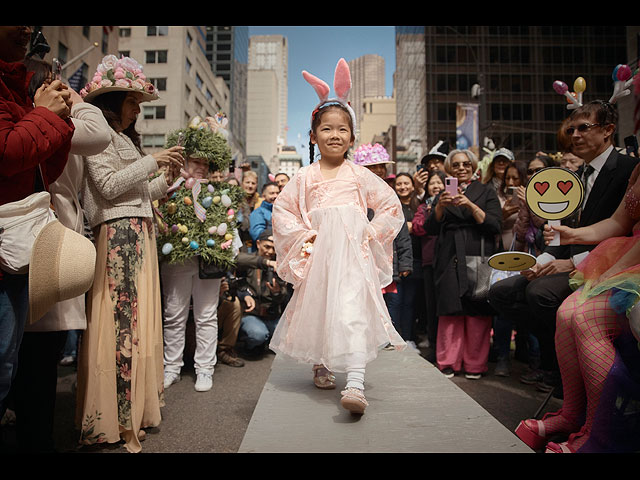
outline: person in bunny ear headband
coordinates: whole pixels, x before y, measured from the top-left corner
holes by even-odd
[[[349,67],[345,59],[340,59],[335,71],[334,86],[337,97],[329,99],[329,85],[304,70],[303,77],[315,90],[321,100],[311,115],[310,146],[311,164],[301,168],[285,186],[274,202],[272,220],[278,276],[293,285],[294,293],[272,336],[270,348],[276,352],[313,365],[315,386],[322,389],[336,388],[335,372],[346,373],[346,387],[342,392],[341,405],[354,414],[363,414],[368,403],[364,395],[364,377],[366,364],[375,359],[380,348],[392,343],[399,350],[407,345],[394,329],[382,296],[382,288],[392,282],[393,240],[404,223],[401,205],[397,196],[385,182],[367,169],[348,160],[347,155],[355,139],[355,116],[346,99],[351,87]],[[376,211],[371,223],[367,219],[367,209]],[[313,163],[315,146],[320,152],[319,160]]]

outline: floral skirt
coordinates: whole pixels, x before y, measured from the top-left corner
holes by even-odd
[[[164,406],[162,321],[160,287],[155,235],[150,219],[124,218],[103,223],[94,231],[97,254],[94,282],[87,299],[87,328],[82,338],[78,359],[78,380],[76,421],[81,431],[79,444],[114,443],[124,440],[128,452],[140,452],[140,429],[159,425],[161,418],[160,408]]]

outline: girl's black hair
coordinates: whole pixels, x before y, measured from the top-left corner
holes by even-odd
[[[328,103],[321,106],[314,112],[312,120],[311,128],[309,134],[314,133],[318,126],[321,118],[324,113],[328,111],[332,108],[336,108],[344,112],[347,116],[351,132],[351,140],[355,140],[354,128],[351,116],[348,110],[342,105],[338,103]],[[314,145],[310,138],[309,145],[310,163],[314,163]],[[344,155],[345,160],[347,158],[348,150]]]
[[[40,88],[48,77],[52,74],[52,65],[47,61],[36,58],[27,58],[22,61],[26,67],[28,72],[33,72],[28,88],[28,94],[31,99],[33,99],[38,88]]]
[[[113,91],[104,93],[95,97],[89,102],[99,108],[102,112],[108,124],[115,130],[119,127],[121,120],[121,113],[123,104],[128,92],[124,91]],[[121,131],[130,138],[137,149],[142,154],[144,154],[141,145],[140,135],[135,129],[135,122],[132,122],[127,129]]]

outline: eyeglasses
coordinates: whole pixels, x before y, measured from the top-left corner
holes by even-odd
[[[574,134],[574,133],[576,129],[579,133],[583,133],[594,127],[598,126],[602,126],[602,124],[583,123],[577,127],[569,127],[565,130],[566,134],[570,136]]]
[[[462,162],[456,162],[451,164],[451,168],[455,170],[461,167],[467,169],[472,167],[472,163],[469,161],[466,161]]]
[[[539,171],[543,169],[545,167],[539,167],[537,168],[528,168],[526,172],[528,176],[529,175],[532,175]]]

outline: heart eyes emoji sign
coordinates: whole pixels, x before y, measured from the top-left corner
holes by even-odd
[[[568,217],[581,206],[584,196],[584,189],[582,183],[574,172],[558,167],[549,167],[536,172],[530,179],[526,187],[525,196],[528,205],[532,212],[543,219],[552,220],[558,220]]]

